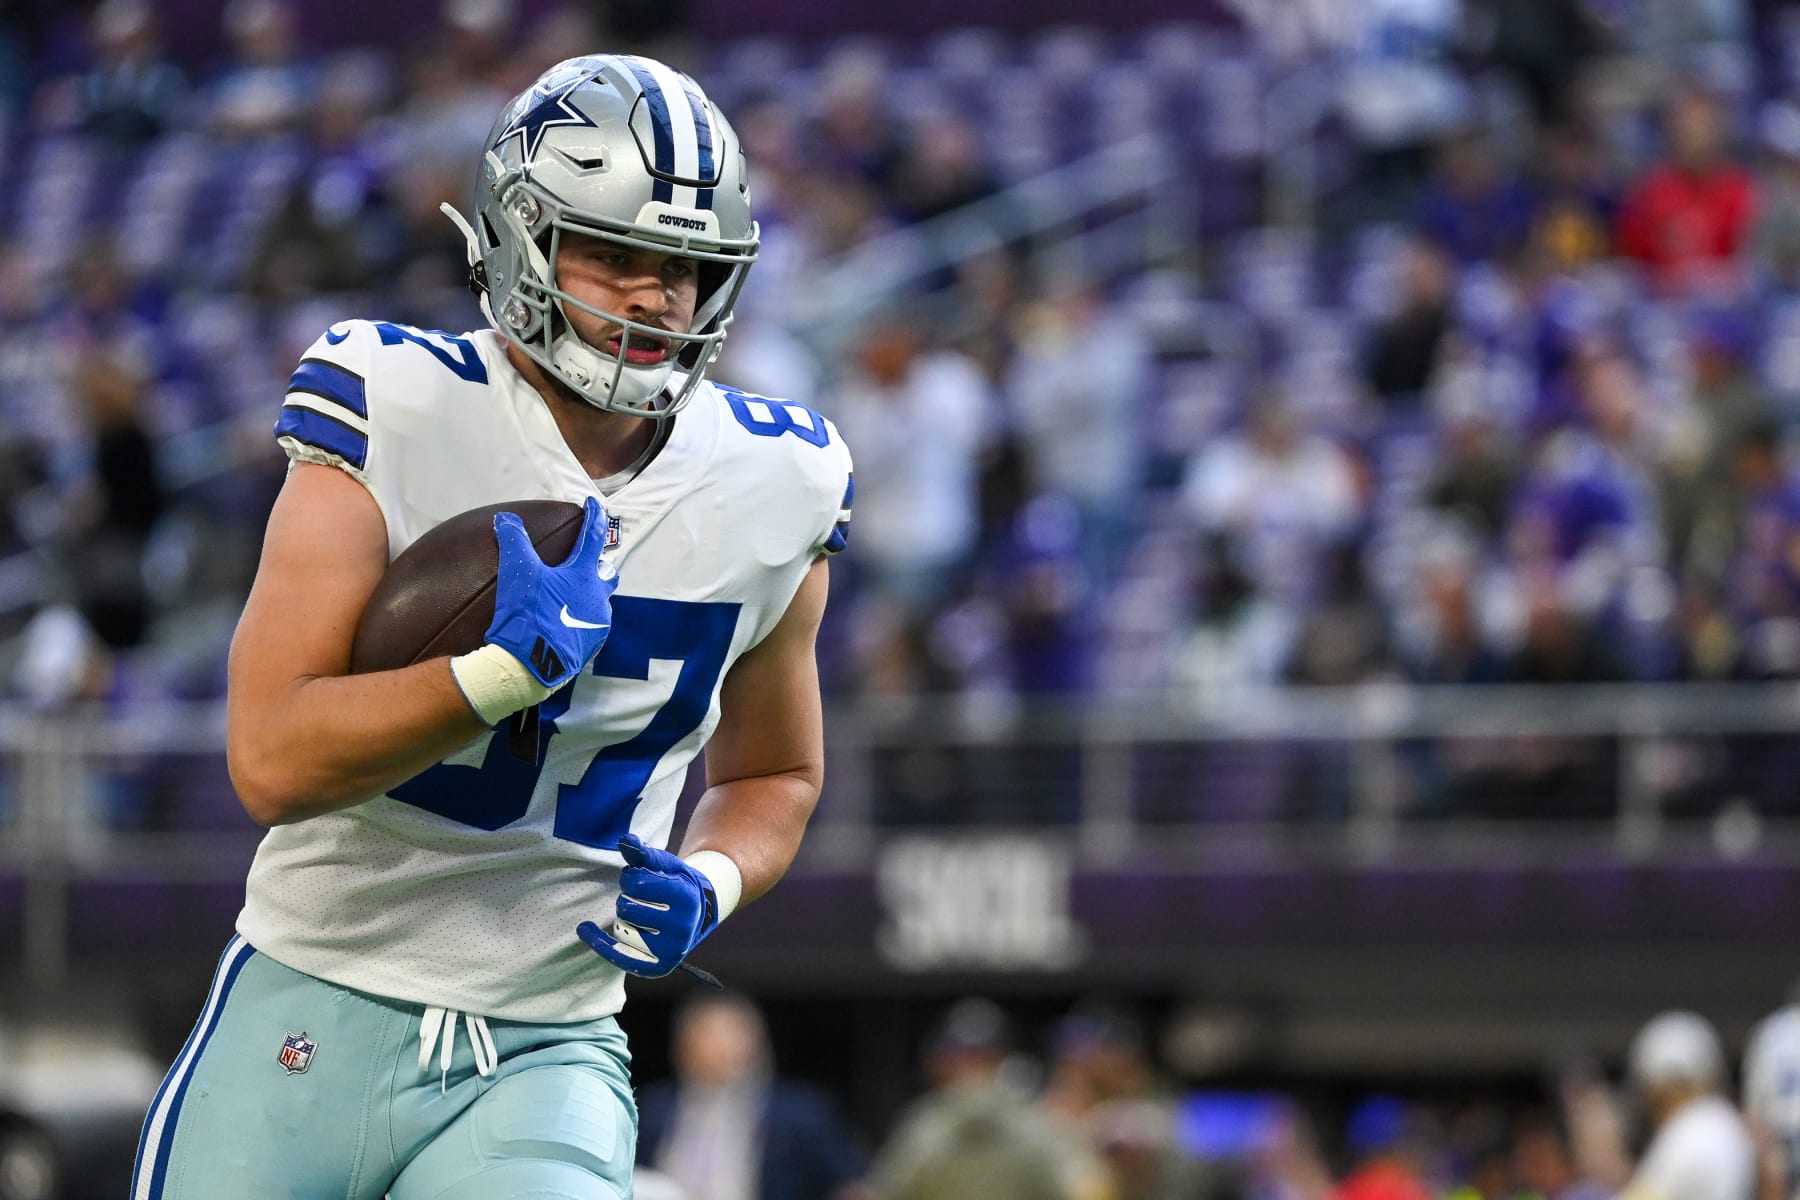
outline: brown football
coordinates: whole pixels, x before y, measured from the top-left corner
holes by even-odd
[[[542,560],[552,565],[561,564],[573,549],[581,528],[583,509],[577,505],[560,501],[530,500],[492,505],[464,512],[432,528],[395,559],[378,582],[359,621],[352,648],[350,672],[361,673],[395,669],[440,656],[465,654],[480,647],[494,616],[498,550],[493,524],[494,515],[505,510],[517,514]]]

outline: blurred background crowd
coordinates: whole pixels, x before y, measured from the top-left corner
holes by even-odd
[[[858,458],[852,551],[837,560],[821,665],[834,696],[879,704],[949,696],[1000,707],[1176,694],[1216,698],[1263,686],[1800,680],[1800,10],[1739,0],[1382,0],[1223,4],[1230,21],[944,29],[928,36],[696,38],[684,3],[421,0],[409,36],[366,42],[297,1],[0,3],[0,692],[38,712],[220,697],[226,648],[285,462],[270,433],[289,371],[326,325],[356,315],[459,331],[481,325],[441,201],[467,206],[472,168],[499,107],[553,61],[595,47],[652,52],[695,74],[744,136],[764,244],[716,378],[812,406],[835,420]],[[746,1003],[713,1001],[675,1016],[669,1061],[647,1054],[645,1163],[670,1177],[640,1193],[720,1200],[892,1197],[1326,1200],[1591,1200],[1622,1184],[1652,1125],[1660,1069],[1698,1096],[1738,1092],[1718,1039],[1677,1032],[1673,1066],[1631,1067],[1643,1121],[1620,1115],[1583,1054],[1486,1092],[1225,1075],[1211,1091],[1172,1070],[1163,1010],[1090,1004],[1052,1014],[1040,997],[956,1006],[919,1039],[918,1107],[858,1102],[779,1079],[763,1020]],[[1486,816],[1611,812],[1614,750],[1542,739],[1405,754],[1391,793]],[[1793,737],[1737,737],[1712,757],[1660,753],[1641,773],[1663,801],[1710,814],[1742,795],[1763,815],[1792,814]],[[125,828],[175,827],[201,791],[237,820],[221,770],[182,758],[159,781],[129,767],[105,780],[105,820]],[[1344,757],[1286,748],[1281,803],[1340,816]],[[935,822],[916,756],[877,761],[876,818]],[[1031,756],[1040,822],[1075,771],[1047,752]],[[1224,812],[1266,772],[1239,758],[1206,799]],[[839,1068],[790,1021],[786,1043],[822,1081]],[[1199,759],[1165,773],[1191,804]],[[983,800],[939,781],[935,794],[971,811]],[[1066,207],[1040,213],[1044,178]]]
[[[1613,1090],[1594,1063],[1576,1056],[1552,1065],[1541,1088],[1478,1093],[1466,1086],[1425,1095],[1377,1091],[1310,1098],[1272,1090],[1179,1090],[1159,1065],[1151,1033],[1130,1008],[1112,1000],[1086,1000],[1028,1032],[989,999],[962,999],[945,1010],[923,1039],[919,1074],[924,1088],[870,1150],[827,1092],[780,1075],[761,1014],[749,999],[707,993],[684,1004],[673,1019],[672,1077],[641,1092],[640,1188],[645,1200],[667,1197],[763,1197],[775,1200],[1519,1200],[1786,1200],[1800,1179],[1786,1157],[1792,1090],[1800,1007],[1783,1008],[1760,1026],[1751,1039],[1742,1108],[1726,1090],[1732,1075],[1713,1025],[1693,1011],[1665,1010],[1643,1025],[1629,1045],[1621,1088]]]
[[[1788,433],[1800,391],[1800,22],[1776,8],[1756,23],[1735,2],[1376,2],[1246,16],[1242,31],[953,30],[926,40],[695,42],[617,9],[451,0],[412,48],[311,45],[282,0],[230,3],[214,59],[171,60],[153,4],[125,1],[13,21],[0,67],[6,159],[0,478],[0,606],[13,625],[50,609],[29,650],[91,655],[90,688],[216,692],[221,650],[280,468],[262,420],[297,354],[327,323],[356,314],[456,330],[480,325],[440,201],[466,202],[470,166],[501,102],[571,47],[621,43],[667,53],[699,76],[744,133],[766,242],[719,377],[820,408],[859,453],[862,500],[827,647],[828,684],[842,693],[1076,694],[1276,681],[1461,683],[1790,678],[1800,669],[1800,545]],[[1169,251],[1122,267],[1045,251],[1043,231],[1009,231],[976,201],[1140,136],[1182,200]],[[962,219],[963,252],[907,290],[870,282],[857,319],[820,312],[848,252],[883,234],[941,227]],[[1329,93],[1294,98],[1291,137],[1261,118],[1269,87],[1299,62]],[[59,676],[27,655],[11,686],[53,702]]]

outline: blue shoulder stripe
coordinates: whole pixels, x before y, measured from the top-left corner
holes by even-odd
[[[364,418],[368,416],[364,381],[361,376],[337,364],[314,358],[304,358],[290,379],[289,390],[308,393],[337,404]]]
[[[294,405],[285,405],[274,429],[276,438],[290,437],[341,458],[361,470],[366,464],[369,437],[335,418],[314,410]]]
[[[854,474],[852,473],[847,478],[847,482],[845,492],[840,507],[847,509],[852,507],[855,493],[855,487]]]
[[[848,546],[850,534],[850,525],[849,521],[839,522],[823,544],[823,549],[826,554],[836,554],[842,551]]]

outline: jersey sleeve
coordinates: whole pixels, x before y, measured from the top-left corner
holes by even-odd
[[[308,348],[291,377],[273,433],[290,460],[338,467],[369,487],[371,428],[367,385],[369,358],[378,340],[371,326],[365,321],[349,321],[333,326]]]
[[[827,419],[824,424],[829,432],[828,448],[834,448],[836,452],[832,469],[826,474],[824,487],[833,494],[841,496],[831,517],[831,522],[816,545],[814,554],[822,556],[833,556],[848,548],[850,535],[855,487],[853,460],[849,450],[835,426]]]

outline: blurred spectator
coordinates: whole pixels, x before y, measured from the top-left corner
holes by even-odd
[[[1448,528],[1428,538],[1416,553],[1413,575],[1396,639],[1410,680],[1427,684],[1477,684],[1503,681],[1506,664],[1488,645],[1477,610],[1477,573],[1476,548],[1469,537]]]
[[[403,250],[401,224],[389,197],[385,162],[370,138],[370,117],[384,105],[387,79],[378,60],[352,53],[333,59],[323,71],[312,119],[311,162],[267,227],[251,267],[251,288],[266,302],[295,304],[323,293],[341,293],[368,287],[397,266]]]
[[[639,1158],[679,1185],[687,1195],[708,1200],[849,1200],[866,1195],[859,1183],[866,1164],[857,1139],[827,1098],[811,1088],[776,1078],[766,1028],[754,1004],[736,995],[702,995],[689,1002],[677,1016],[673,1052],[676,1081],[646,1087],[640,1098]]]
[[[1364,372],[1370,389],[1390,407],[1416,408],[1431,382],[1438,365],[1440,348],[1452,325],[1457,266],[1442,247],[1425,238],[1411,238],[1405,246],[1399,283],[1401,288],[1392,314],[1371,332],[1365,354]]]
[[[1341,6],[1341,20],[1351,36],[1339,90],[1341,117],[1362,153],[1359,173],[1365,192],[1374,199],[1369,211],[1380,219],[1393,209],[1392,196],[1405,194],[1417,181],[1422,149],[1468,118],[1469,85],[1450,65],[1462,18],[1463,0],[1368,0],[1360,5]]]
[[[108,0],[95,10],[90,24],[95,63],[79,80],[79,128],[87,134],[122,147],[150,142],[176,126],[181,117],[187,86],[181,70],[163,56],[155,10],[144,0]]]
[[[1362,546],[1343,542],[1325,553],[1324,580],[1320,595],[1301,626],[1285,675],[1290,681],[1301,685],[1342,686],[1373,680],[1387,674],[1390,662],[1387,612],[1371,588],[1365,571]]]
[[[83,614],[103,643],[116,649],[134,646],[143,641],[151,615],[142,570],[143,548],[165,505],[153,444],[143,425],[140,411],[143,381],[128,364],[112,359],[91,356],[80,366],[75,383],[91,430],[93,461],[92,489],[76,505],[66,544]]]
[[[1493,543],[1504,528],[1521,474],[1515,445],[1503,429],[1484,412],[1477,410],[1444,416],[1439,427],[1440,450],[1437,462],[1422,490],[1423,502],[1433,511],[1457,521],[1485,543]]]
[[[1044,1094],[1044,1107],[1054,1120],[1079,1136],[1093,1152],[1106,1182],[1106,1194],[1116,1200],[1187,1200],[1198,1187],[1195,1164],[1186,1158],[1175,1141],[1175,1108],[1157,1078],[1145,1044],[1145,1031],[1135,1019],[1114,1005],[1090,1002],[1079,1005],[1057,1026],[1051,1070]]]
[[[1800,1195],[1800,996],[1790,996],[1789,1002],[1760,1021],[1752,1031],[1744,1053],[1742,1072],[1743,1109],[1757,1145],[1760,1183],[1759,1200],[1789,1200]]]
[[[1430,1141],[1426,1115],[1393,1096],[1373,1096],[1362,1101],[1349,1115],[1345,1136],[1347,1146],[1355,1156],[1354,1166],[1328,1200],[1434,1200],[1427,1181],[1431,1167]]]
[[[897,160],[893,165],[889,189],[899,216],[909,222],[926,221],[985,198],[997,189],[988,161],[988,151],[976,129],[954,111],[936,107],[916,117],[910,127]]]
[[[1628,1051],[1626,1085],[1648,1121],[1650,1140],[1640,1160],[1633,1166],[1617,1107],[1599,1080],[1585,1070],[1566,1077],[1560,1087],[1580,1173],[1628,1197],[1679,1197],[1683,1200],[1756,1200],[1757,1165],[1753,1140],[1742,1115],[1720,1094],[1725,1066],[1717,1034],[1709,1022],[1693,1012],[1672,1010],[1659,1014],[1637,1032]]]
[[[1692,384],[1671,416],[1660,463],[1664,527],[1670,564],[1687,583],[1716,589],[1724,581],[1743,526],[1744,508],[1734,462],[1748,441],[1767,441],[1773,453],[1778,439],[1773,409],[1748,364],[1748,332],[1742,319],[1726,312],[1697,315],[1689,342]]]
[[[1180,1155],[1176,1145],[1174,1124],[1166,1107],[1148,1099],[1106,1101],[1087,1115],[1088,1134],[1106,1172],[1110,1200],[1196,1200],[1201,1186],[1197,1166]]]
[[[1648,456],[1641,378],[1623,356],[1604,348],[1585,353],[1576,369],[1578,400],[1586,426],[1565,429],[1543,443],[1515,498],[1506,536],[1510,570],[1525,595],[1533,595],[1575,617],[1593,618],[1618,601],[1627,576],[1634,567],[1659,562],[1662,549],[1655,481],[1644,464]]]
[[[1251,1154],[1243,1191],[1245,1200],[1324,1200],[1333,1186],[1310,1119],[1299,1105],[1285,1105],[1279,1121],[1255,1146]]]
[[[1215,439],[1191,462],[1182,485],[1186,507],[1202,532],[1219,537],[1232,564],[1257,590],[1283,606],[1297,606],[1314,594],[1321,554],[1353,531],[1363,512],[1357,473],[1350,455],[1333,440],[1306,427],[1285,396],[1269,390],[1254,400],[1240,430]]]
[[[879,319],[865,333],[846,376],[835,389],[832,415],[849,445],[856,447],[859,501],[856,513],[857,562],[876,594],[908,610],[924,612],[945,597],[954,574],[977,545],[976,461],[994,420],[994,397],[977,368],[964,354],[932,345],[932,332],[918,312],[902,312]]]
[[[9,691],[34,709],[47,710],[105,699],[111,687],[115,658],[76,609],[59,603],[39,610],[20,632],[18,656],[12,670]]]
[[[1530,246],[1540,268],[1556,272],[1575,271],[1611,257],[1614,234],[1621,202],[1618,185],[1609,169],[1598,140],[1582,121],[1572,120],[1546,128],[1540,134]],[[1523,12],[1525,5],[1509,4],[1510,8]]]
[[[1155,1074],[1144,1043],[1145,1033],[1140,1023],[1112,1003],[1084,1002],[1071,1011],[1057,1026],[1053,1049],[1053,1061],[1043,1100],[1048,1111],[1066,1123],[1077,1126],[1097,1106],[1107,1101],[1148,1097],[1156,1091]]]
[[[1212,441],[1192,465],[1183,486],[1189,509],[1204,530],[1226,534],[1256,581],[1277,594],[1291,594],[1311,581],[1302,567],[1313,554],[1349,532],[1360,515],[1357,476],[1350,456],[1330,438],[1306,428],[1285,397],[1270,390],[1254,401],[1240,431]]]
[[[1772,101],[1764,110],[1761,121],[1762,167],[1753,244],[1757,263],[1777,288],[1790,294],[1800,290],[1800,107],[1787,100]]]
[[[1483,131],[1467,131],[1450,138],[1439,148],[1432,177],[1423,192],[1419,221],[1421,232],[1447,249],[1461,264],[1507,259],[1527,245],[1535,212],[1535,200],[1528,186],[1505,167],[1491,138]]]
[[[1082,1191],[1081,1159],[1023,1094],[1004,1081],[1003,1070],[1011,1034],[1000,1008],[984,1000],[964,1000],[951,1008],[925,1047],[926,1070],[932,1089],[904,1114],[877,1159],[870,1178],[882,1200],[1086,1200],[1099,1194]]]
[[[316,81],[312,70],[302,57],[295,27],[295,16],[287,0],[230,0],[224,11],[224,26],[231,50],[226,66],[210,88],[206,107],[215,131],[226,138],[251,138],[292,132],[298,127],[309,107]]]
[[[1515,1183],[1516,1179],[1510,1147],[1496,1138],[1475,1147],[1468,1154],[1467,1165],[1458,1174],[1462,1182],[1445,1193],[1444,1200],[1516,1200]]]
[[[1121,557],[1129,539],[1133,497],[1142,484],[1144,441],[1140,420],[1153,395],[1153,350],[1141,329],[1118,310],[1091,279],[1063,279],[1043,303],[1030,307],[1020,324],[1022,331],[1006,384],[1006,394],[1025,454],[1031,488],[1056,492],[1073,500],[1079,512],[1082,561],[1097,578],[1104,578]]]
[[[1628,1054],[1629,1082],[1643,1102],[1655,1134],[1625,1189],[1627,1195],[1680,1197],[1684,1200],[1754,1200],[1757,1191],[1754,1144],[1742,1116],[1720,1093],[1726,1068],[1717,1035],[1708,1021],[1692,1012],[1673,1010],[1658,1015],[1638,1032]]]
[[[816,166],[864,183],[887,195],[897,193],[898,175],[906,153],[906,134],[887,106],[889,95],[886,66],[879,51],[867,45],[851,43],[834,48],[822,64],[814,95],[812,131]]]
[[[1619,219],[1618,244],[1623,254],[1645,266],[1654,285],[1665,292],[1687,295],[1736,291],[1743,279],[1742,253],[1747,247],[1757,207],[1756,182],[1730,151],[1727,116],[1720,99],[1694,83],[1679,88],[1667,102],[1663,117],[1668,157],[1645,173],[1627,196]]]
[[[1540,124],[1554,123],[1569,110],[1569,89],[1579,81],[1581,67],[1601,48],[1602,30],[1583,0],[1469,0],[1469,23],[1487,57],[1513,78],[1529,103],[1532,114]]]
[[[1526,1194],[1545,1200],[1611,1200],[1610,1195],[1599,1184],[1579,1178],[1566,1137],[1552,1116],[1544,1112],[1528,1112],[1519,1120],[1514,1137],[1512,1159],[1518,1182]]]
[[[1800,484],[1792,478],[1782,457],[1779,434],[1774,426],[1761,426],[1743,433],[1735,447],[1734,474],[1742,505],[1737,547],[1731,570],[1729,595],[1745,645],[1744,669],[1755,678],[1789,678],[1800,672]]]
[[[992,575],[1004,609],[1009,637],[1011,688],[1024,695],[1079,692],[1089,681],[1095,640],[1087,600],[1096,585],[1083,565],[1082,518],[1076,506],[1058,493],[1045,493],[1024,504],[1004,529],[991,562],[982,564]]]

